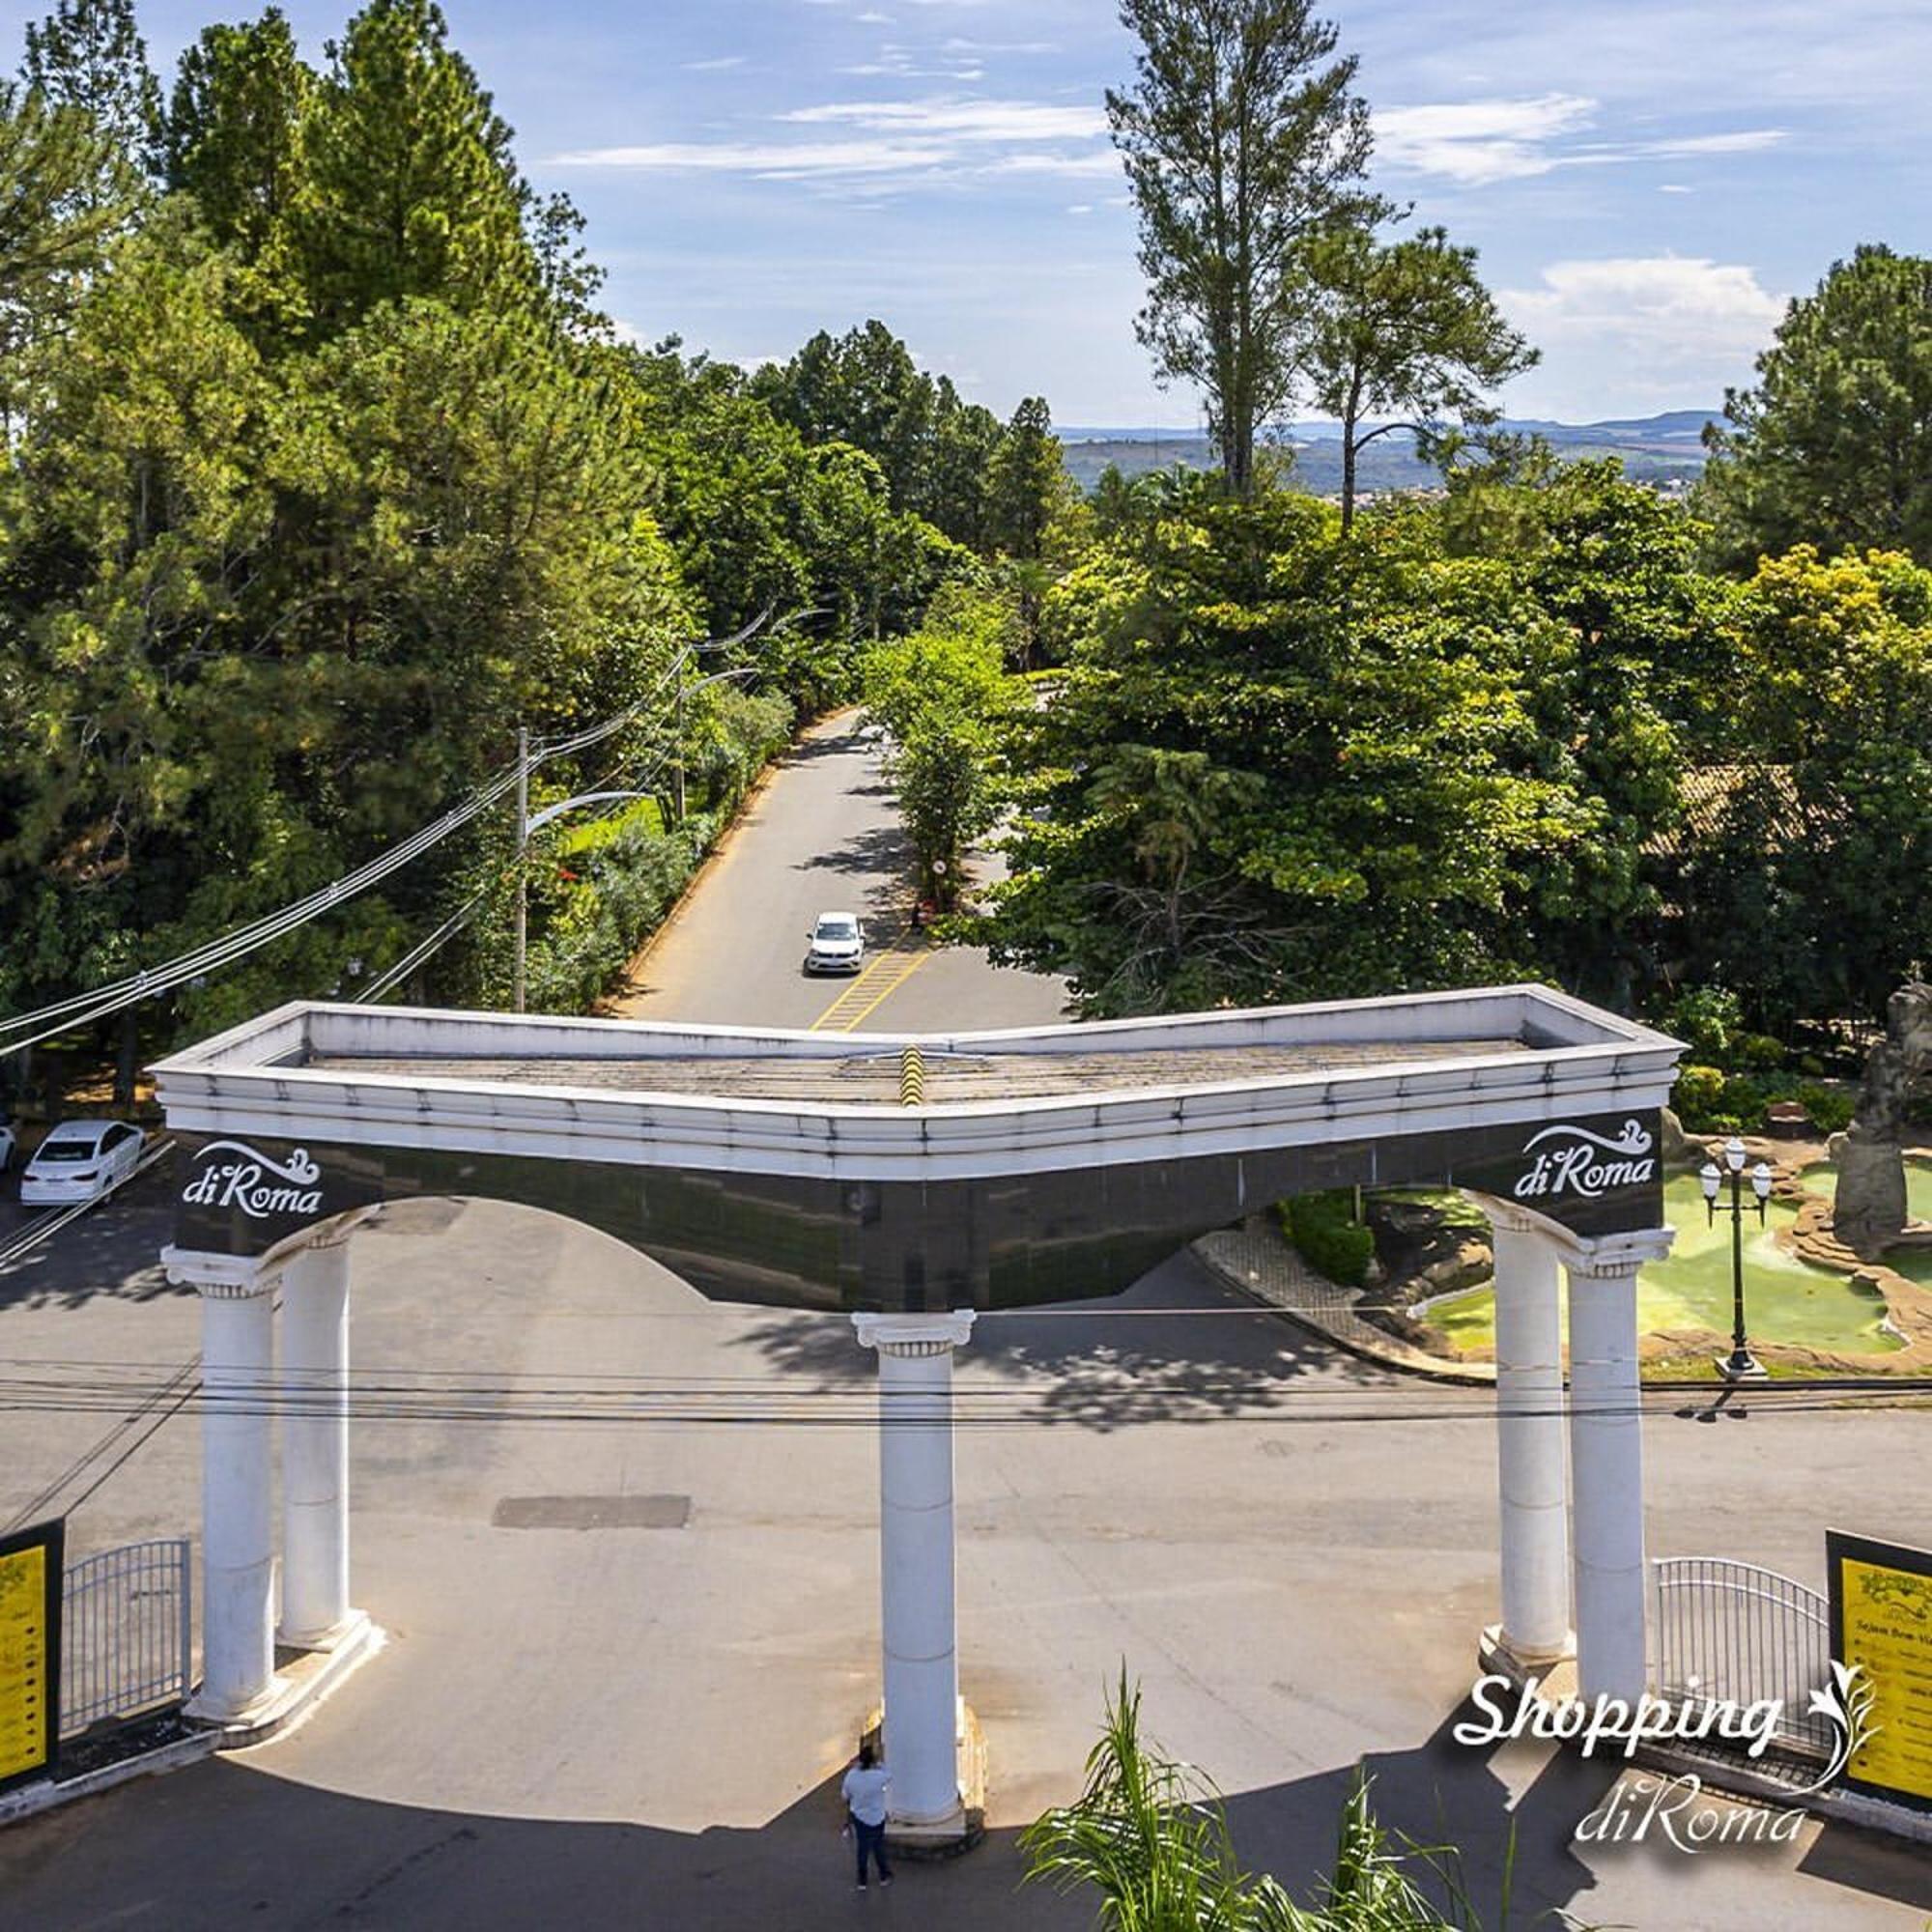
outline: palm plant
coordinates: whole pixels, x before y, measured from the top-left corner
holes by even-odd
[[[1369,1804],[1369,1777],[1358,1770],[1342,1811],[1336,1861],[1312,1908],[1298,1908],[1272,1876],[1244,1874],[1238,1865],[1220,1795],[1201,1773],[1168,1758],[1140,1733],[1140,1687],[1129,1684],[1123,1665],[1117,1691],[1109,1695],[1103,1732],[1087,1758],[1083,1795],[1071,1805],[1049,1809],[1021,1835],[1029,1881],[1045,1881],[1065,1892],[1091,1885],[1099,1894],[1095,1922],[1107,1932],[1439,1932],[1440,1927],[1474,1932],[1478,1924],[1456,1872],[1453,1855],[1395,1838],[1378,1824]],[[1452,1916],[1445,1916],[1409,1875],[1409,1861],[1418,1859],[1446,1889]]]

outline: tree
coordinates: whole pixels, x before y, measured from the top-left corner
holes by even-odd
[[[523,222],[528,196],[510,156],[510,133],[467,60],[448,44],[446,21],[434,0],[372,0],[329,48],[331,68],[323,81],[306,138],[307,185],[298,209],[302,267],[313,310],[324,329],[348,327],[379,303],[426,295],[464,309],[534,296],[538,276]]]
[[[1756,386],[1725,396],[1729,428],[1713,424],[1705,434],[1714,455],[1704,478],[1703,499],[1726,559],[1748,570],[1754,559],[1805,542],[1826,551],[1903,550],[1932,565],[1932,259],[1898,255],[1872,244],[1833,267],[1813,296],[1792,302],[1772,345],[1758,359]]]
[[[1515,631],[1546,620],[1495,565],[1340,552],[1327,505],[1272,492],[1250,504],[1181,497],[1159,520],[1068,576],[1049,603],[1072,609],[1073,648],[1052,705],[1019,714],[1010,766],[1033,775],[1032,812],[1016,820],[988,934],[997,957],[1072,976],[1084,1010],[1101,1016],[1375,993],[1512,977],[1521,962],[1510,912],[1529,858],[1573,836],[1569,798],[1526,754],[1534,727]]]
[[[1002,613],[996,603],[962,591],[940,602],[917,634],[876,645],[867,655],[863,673],[867,710],[891,734],[888,768],[918,866],[920,894],[949,907],[957,893],[962,856],[993,824],[1001,801],[998,781],[1000,728],[1013,702],[1002,667]]]
[[[54,105],[43,96],[0,82],[0,412],[12,418],[25,376],[17,361],[25,347],[63,328],[130,204],[102,195],[101,185],[115,177],[117,163],[111,145],[87,113],[71,105]]]
[[[1462,429],[1492,423],[1497,413],[1485,393],[1534,365],[1538,354],[1507,325],[1476,272],[1474,248],[1453,246],[1439,226],[1384,245],[1363,227],[1350,227],[1319,237],[1308,252],[1318,298],[1308,364],[1316,404],[1343,424],[1342,531],[1348,535],[1355,513],[1357,461],[1362,450],[1382,436],[1408,430],[1425,445],[1439,439],[1444,428]]]
[[[1311,16],[1311,0],[1122,0],[1121,18],[1141,43],[1134,89],[1107,92],[1107,111],[1140,217],[1140,261],[1150,291],[1136,328],[1162,380],[1184,380],[1202,387],[1229,490],[1244,498],[1254,491],[1256,431],[1283,409],[1291,396],[1308,326],[1300,255],[1310,238],[1333,225],[1370,220],[1383,209],[1360,187],[1372,144],[1367,109],[1351,92],[1357,61],[1333,58],[1337,29]]]
[[[1932,873],[1932,574],[1898,554],[1830,559],[1804,546],[1765,561],[1740,596],[1724,629],[1734,667],[1719,751],[1738,777],[1714,822],[1698,828],[1688,861],[1691,976],[1742,993],[1757,1024],[1780,1031],[1797,1018],[1882,1015],[1889,990],[1932,954],[1932,909],[1923,883]]]
[[[1053,578],[1047,554],[1052,532],[1073,508],[1077,493],[1066,472],[1060,441],[1053,433],[1048,406],[1042,398],[1027,398],[1018,406],[994,454],[985,481],[990,539],[1009,562],[1005,573],[1015,599],[1020,628],[1019,669],[1032,668],[1037,643],[1041,600]]]
[[[72,106],[86,113],[125,164],[137,168],[152,156],[161,125],[159,86],[148,63],[145,44],[137,29],[131,0],[57,0],[53,14],[26,28],[22,76],[28,89],[55,106]]]
[[[210,26],[181,57],[160,149],[165,186],[192,196],[212,234],[253,262],[280,242],[304,180],[306,118],[315,99],[316,75],[300,61],[288,21],[278,8],[270,7],[256,23]]]

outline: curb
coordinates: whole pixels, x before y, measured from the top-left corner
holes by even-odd
[[[66,1780],[41,1779],[0,1797],[0,1827],[31,1818],[53,1808],[99,1794],[142,1776],[156,1775],[213,1755],[219,1746],[213,1731],[178,1738],[156,1748]]]

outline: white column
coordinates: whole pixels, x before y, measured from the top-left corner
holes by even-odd
[[[272,1277],[258,1274],[251,1263],[229,1261],[217,1272],[170,1264],[171,1278],[190,1280],[202,1295],[203,1628],[203,1684],[191,1708],[194,1716],[221,1722],[236,1720],[268,1693],[273,1680],[273,1606],[274,1583],[270,1409],[273,1345]]]
[[[1492,1208],[1494,1269],[1502,1640],[1513,1656],[1525,1664],[1548,1663],[1570,1650],[1570,1589],[1561,1349],[1562,1328],[1557,1249],[1523,1217],[1511,1218]]]
[[[1627,1237],[1569,1263],[1570,1442],[1574,1504],[1575,1606],[1579,1690],[1586,1698],[1605,1695],[1634,1700],[1647,1686],[1642,1453],[1636,1312],[1636,1269],[1641,1260],[1667,1245],[1668,1232],[1640,1248]]]
[[[294,1647],[327,1648],[349,1625],[349,1266],[346,1230],[331,1240],[305,1248],[293,1257],[284,1273],[281,1383],[284,1399],[282,1448],[284,1526],[280,1638]]]
[[[961,1816],[956,1749],[958,1689],[955,1623],[952,1395],[952,1351],[968,1340],[974,1317],[970,1310],[932,1315],[856,1315],[859,1342],[878,1350],[880,1377],[881,1565],[885,1760],[891,1775],[891,1813],[895,1825],[942,1828]]]

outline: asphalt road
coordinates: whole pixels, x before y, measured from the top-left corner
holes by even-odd
[[[1608,1773],[1526,1746],[1485,1757],[1447,1736],[1471,1681],[1473,1635],[1495,1612],[1494,1435],[1489,1395],[1402,1379],[1332,1352],[1223,1291],[1180,1255],[1116,1301],[983,1318],[958,1362],[958,1581],[963,1689],[984,1723],[992,1760],[990,1841],[956,1863],[906,1869],[893,1892],[855,1898],[837,1833],[836,1775],[876,1692],[878,1592],[873,1366],[839,1317],[714,1306],[651,1262],[576,1224],[490,1203],[399,1207],[354,1238],[355,1367],[365,1407],[353,1435],[355,1593],[388,1634],[387,1648],[292,1736],[0,1831],[0,1928],[820,1928],[880,1918],[940,1932],[1084,1927],[1090,1904],[1018,1884],[1017,1831],[1046,1804],[1074,1796],[1108,1681],[1122,1664],[1144,1685],[1147,1728],[1219,1780],[1243,1857],[1308,1893],[1354,1766],[1366,1763],[1384,1817],[1425,1841],[1458,1840],[1492,1927],[1501,1844],[1516,1827],[1515,1923],[1558,1906],[1589,1923],[1727,1932],[1921,1927],[1932,1903],[1931,1861],[1835,1827],[1764,1852],[1574,1845],[1571,1829],[1603,1796]],[[810,1025],[839,992],[795,976],[810,914],[838,901],[890,917],[896,864],[871,754],[838,724],[787,766],[649,966],[642,1011]],[[1645,1427],[1652,1552],[1729,1554],[1821,1583],[1826,1524],[1932,1544],[1923,1414],[1824,1409],[1706,1425],[1662,1413]],[[137,1188],[0,1277],[0,1365],[16,1378],[75,1361],[143,1367],[156,1390],[197,1348],[196,1301],[159,1279],[165,1202]],[[0,1412],[0,1516],[70,1507],[78,1548],[195,1528],[200,1450],[194,1409],[64,1413],[18,1401]],[[930,958],[887,994],[866,1025],[958,1026],[1050,1019],[1060,993],[958,954]],[[612,1424],[585,1412],[611,1387],[655,1393],[675,1416]],[[566,1526],[645,1497],[658,1529]]]
[[[777,770],[710,865],[683,909],[634,971],[634,989],[614,1006],[628,1016],[735,1025],[888,1032],[970,1030],[1051,1024],[1064,1017],[1065,990],[1060,980],[993,967],[981,950],[926,947],[912,930],[911,853],[892,803],[876,740],[861,728],[859,712],[846,712],[815,726]],[[865,921],[873,961],[862,982],[803,973],[806,937],[818,913],[829,910],[854,911]],[[983,856],[973,862],[973,877],[983,883],[997,876],[997,862]]]

